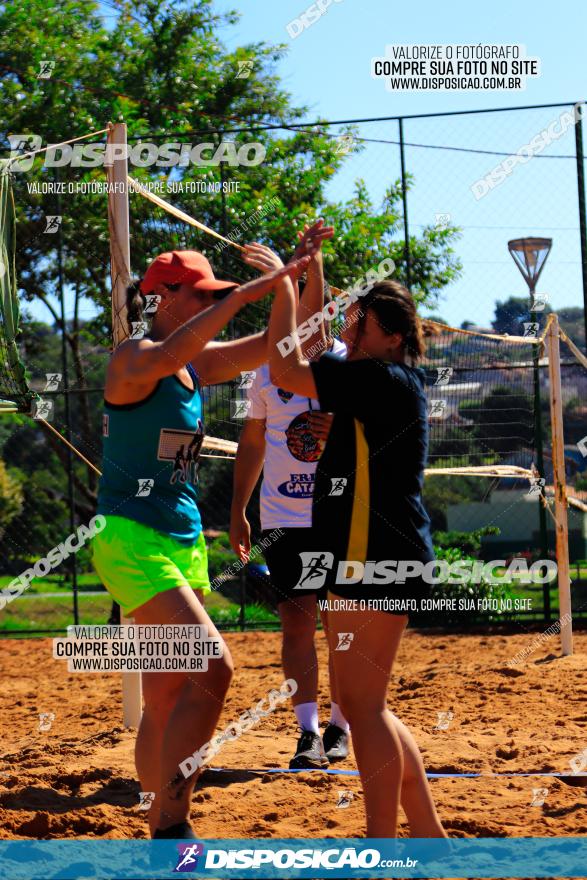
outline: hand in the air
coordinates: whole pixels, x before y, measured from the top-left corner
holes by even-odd
[[[311,258],[307,256],[279,268],[257,278],[245,284],[238,287],[234,293],[238,295],[247,303],[256,301],[262,298],[273,290],[276,283],[286,277],[297,280],[306,268]]]
[[[324,226],[324,221],[320,219],[310,226],[306,225],[303,232],[298,234],[299,241],[293,254],[292,261],[302,256],[308,254],[314,258],[318,257],[320,253],[323,241],[332,238],[334,234],[334,227],[330,226]]]
[[[243,257],[244,262],[265,274],[276,270],[282,268],[284,264],[278,255],[267,246],[256,242],[245,245],[245,254]],[[303,256],[303,253],[298,256]]]

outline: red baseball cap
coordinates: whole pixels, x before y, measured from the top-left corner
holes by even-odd
[[[205,256],[200,252],[188,250],[181,250],[164,253],[157,256],[148,267],[140,286],[142,293],[147,294],[152,292],[158,283],[177,284],[188,283],[198,290],[229,290],[238,286],[238,282],[223,281],[215,278],[211,265]]]

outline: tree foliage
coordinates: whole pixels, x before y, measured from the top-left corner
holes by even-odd
[[[521,390],[501,386],[495,388],[481,401],[463,403],[459,409],[460,414],[475,422],[474,435],[487,451],[492,450],[503,455],[515,452],[522,448],[532,447],[534,436],[534,406],[532,396]]]
[[[23,491],[22,484],[15,473],[10,471],[6,466],[4,462],[0,458],[0,537],[2,537],[6,529],[14,518],[18,516],[22,511],[23,505]]]
[[[190,166],[175,170],[170,178],[184,182],[238,182],[238,190],[219,195],[176,195],[168,199],[224,235],[241,227],[264,206],[273,205],[242,232],[243,239],[262,240],[287,256],[304,223],[322,214],[337,227],[336,241],[325,249],[327,279],[340,288],[348,285],[389,256],[397,263],[395,278],[405,279],[400,182],[387,179],[381,204],[375,204],[364,181],[356,180],[343,201],[331,199],[328,186],[349,158],[366,148],[358,140],[349,154],[339,152],[337,134],[319,121],[312,128],[296,129],[296,124],[307,117],[309,108],[295,105],[279,78],[278,66],[287,47],[260,41],[230,50],[223,41],[224,32],[238,22],[237,12],[219,12],[213,0],[190,0],[180,6],[168,0],[124,0],[102,4],[88,0],[14,0],[0,5],[0,145],[7,150],[9,135],[39,135],[45,146],[104,129],[108,122],[125,121],[130,143],[259,141],[268,153],[258,167]],[[75,191],[78,182],[105,181],[104,168],[47,168],[39,155],[30,171],[14,173],[17,214],[17,274],[21,299],[44,304],[49,324],[25,319],[20,345],[36,387],[42,389],[46,371],[62,372],[59,333],[65,337],[71,386],[81,393],[72,396],[72,439],[93,462],[100,462],[99,406],[88,389],[102,385],[111,339],[109,245],[106,195]],[[52,504],[61,528],[65,499],[65,454],[38,425],[19,427],[12,443],[5,448],[9,467],[18,467],[36,489],[30,488],[31,547],[41,553],[52,538],[45,517]],[[206,251],[216,270],[244,280],[250,271],[232,252],[215,250],[215,241],[157,218],[156,209],[131,199],[131,264],[139,274],[156,252],[187,246]],[[413,287],[419,299],[432,304],[461,269],[453,249],[459,231],[429,227],[410,239]],[[76,462],[74,466],[77,517],[86,519],[93,509],[97,486],[95,473]],[[142,180],[169,179],[166,169],[133,167],[130,173]],[[74,189],[64,194],[33,192],[30,184],[73,183]],[[46,216],[62,216],[60,234],[45,234]],[[64,432],[64,399],[55,397],[55,426]],[[61,279],[68,305],[68,321],[63,326],[59,305]],[[49,78],[39,76],[43,62],[53,66]],[[104,142],[102,133],[84,143]],[[245,62],[249,76],[237,75]]]

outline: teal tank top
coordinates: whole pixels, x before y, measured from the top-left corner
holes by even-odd
[[[99,486],[97,513],[104,515],[122,516],[153,528],[187,545],[194,543],[201,531],[201,519],[197,504],[197,468],[204,435],[201,397],[197,375],[189,364],[187,368],[194,382],[194,390],[189,389],[174,375],[161,379],[154,390],[145,399],[133,404],[116,405],[104,400],[103,428],[103,471]]]

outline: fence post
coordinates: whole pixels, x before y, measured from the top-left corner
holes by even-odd
[[[59,218],[57,230],[57,258],[58,282],[61,322],[61,352],[64,395],[65,435],[67,441],[71,444],[71,413],[69,389],[67,348],[66,337],[66,318],[64,293],[62,224]],[[75,496],[72,449],[66,448],[68,487],[68,497],[70,534],[74,533],[76,527],[75,516]],[[78,585],[77,580],[77,556],[73,552],[70,557],[70,566],[72,581],[74,625],[79,625]],[[57,185],[56,204],[57,216],[61,218],[61,203],[58,186]],[[55,181],[59,179],[59,171],[55,169]]]
[[[411,293],[411,258],[409,238],[408,209],[406,172],[405,167],[403,124],[403,120],[400,116],[398,119],[399,129],[400,157],[401,173],[402,195],[404,230],[404,236],[405,240],[404,247],[404,254],[406,278],[406,287]]]
[[[575,116],[575,138],[577,173],[579,215],[581,256],[582,280],[584,307],[585,343],[587,347],[587,227],[584,169],[582,126],[582,116],[577,109],[579,104],[583,107],[587,106],[584,102],[577,102],[574,108]]]
[[[545,478],[544,451],[544,443],[543,436],[540,375],[540,346],[535,345],[533,352],[533,395],[536,460],[537,469],[541,478]],[[546,511],[543,499],[547,498],[543,488],[537,500],[538,508],[538,513],[541,557],[545,559],[548,558],[549,547]],[[543,607],[545,623],[549,624],[551,620],[550,585],[546,582],[543,586]],[[538,314],[532,309],[530,319],[534,322],[538,321]],[[534,293],[532,289],[531,297],[533,307],[535,300]]]
[[[561,641],[563,655],[571,655],[573,651],[571,594],[570,589],[569,547],[566,482],[564,451],[563,417],[561,387],[559,332],[558,318],[553,314],[549,320],[549,325],[546,337],[550,386],[550,402],[552,437],[552,453],[556,530],[556,553],[558,572],[559,610]]]
[[[112,284],[112,318],[113,348],[127,337],[126,314],[126,288],[130,281],[130,229],[128,187],[127,181],[128,167],[126,148],[122,155],[113,154],[111,163],[106,165],[107,177],[109,185],[108,202],[108,216],[110,239],[111,276]],[[138,727],[142,716],[142,689],[140,672],[122,673],[123,722],[125,727]],[[118,123],[110,126],[107,137],[108,146],[127,146],[127,131],[125,123]],[[121,616],[121,625],[128,625],[133,621]]]
[[[127,126],[120,122],[109,127],[107,138],[108,147],[125,147],[125,152],[121,157],[113,150],[113,156],[107,156],[106,170],[109,187],[108,198],[108,216],[111,266],[113,348],[128,336],[126,317],[126,289],[130,281],[130,230],[128,188],[127,179],[128,172],[127,143]],[[108,158],[113,160],[108,164]]]

